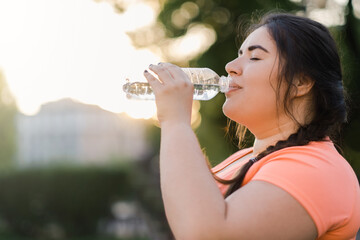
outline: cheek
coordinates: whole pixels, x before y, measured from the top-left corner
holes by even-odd
[[[260,120],[269,119],[275,118],[277,113],[276,110],[276,96],[273,90],[265,88],[258,88],[255,90],[246,89],[250,91],[247,91],[239,92],[239,94],[233,95],[231,97],[227,98],[223,106],[223,111],[226,116],[231,119],[241,124],[246,125],[256,122]]]

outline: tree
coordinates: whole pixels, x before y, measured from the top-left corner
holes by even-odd
[[[15,129],[17,109],[14,97],[12,96],[5,79],[4,75],[0,71],[0,140],[1,138],[0,145],[0,168],[8,167],[11,166],[14,162],[16,147],[16,129]]]
[[[344,135],[345,155],[359,176],[360,174],[360,164],[359,160],[360,156],[360,145],[358,142],[358,136],[360,136],[360,86],[359,82],[360,76],[360,71],[359,67],[360,63],[360,19],[355,17],[352,0],[349,0],[347,7],[346,23],[340,30],[340,34],[344,36],[344,41],[340,42],[341,49],[343,54],[343,59],[345,86],[347,87],[349,94],[350,104],[349,121],[345,128]]]

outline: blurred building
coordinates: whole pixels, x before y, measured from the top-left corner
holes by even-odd
[[[128,159],[139,159],[147,153],[148,149],[145,138],[145,125],[136,120],[131,119],[123,115],[116,114],[102,109],[95,105],[88,105],[69,99],[64,99],[54,102],[52,102],[42,105],[39,113],[33,116],[27,116],[20,113],[17,117],[17,158],[20,165],[28,165],[50,163],[58,161],[67,161],[77,163],[100,163],[119,158]]]

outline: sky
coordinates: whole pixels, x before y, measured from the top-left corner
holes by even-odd
[[[156,17],[153,9],[138,0],[133,0],[128,10],[123,14],[116,13],[111,5],[105,2],[97,2],[89,0],[0,0],[0,69],[5,76],[10,89],[16,100],[20,112],[29,115],[35,114],[43,103],[69,97],[84,103],[95,104],[107,110],[118,113],[125,112],[129,115],[136,118],[149,118],[155,114],[155,105],[153,101],[150,102],[127,100],[122,90],[122,86],[127,78],[134,81],[145,81],[142,74],[149,64],[161,61],[160,57],[147,50],[138,50],[134,48],[126,32],[152,23]]]

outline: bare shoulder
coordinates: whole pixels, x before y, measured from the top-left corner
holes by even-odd
[[[316,239],[317,235],[317,229],[313,221],[307,212],[297,200],[284,190],[270,183],[263,181],[252,181],[247,184],[235,192],[226,199],[226,221],[224,227],[224,239],[290,239],[294,240],[301,239]]]

